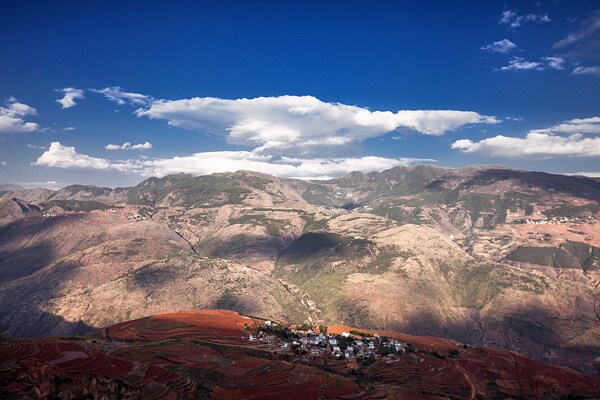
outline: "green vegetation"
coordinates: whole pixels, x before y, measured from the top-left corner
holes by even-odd
[[[335,200],[335,194],[334,190],[330,187],[322,184],[310,184],[306,189],[301,196],[305,200],[310,204],[318,206],[329,207],[337,207]]]
[[[543,211],[544,215],[549,218],[572,217],[583,217],[590,216],[600,211],[600,204],[588,204],[581,206],[577,206],[570,204],[565,203],[558,207]]]
[[[270,219],[264,215],[258,214],[247,214],[238,218],[229,220],[231,224],[244,224],[259,225],[265,227],[268,235],[273,236],[279,236],[282,230],[287,224],[284,220]]]
[[[395,259],[400,257],[407,258],[405,254],[398,252],[394,246],[386,246],[382,248],[381,247],[380,251],[374,259],[367,263],[365,267],[361,270],[365,272],[382,273],[389,271]]]
[[[412,210],[402,208],[392,202],[387,202],[379,205],[373,208],[371,212],[374,214],[388,218],[399,222],[403,224],[415,224],[420,225],[424,222],[420,216],[422,211],[420,207],[413,208]]]
[[[580,268],[584,270],[590,269],[600,258],[600,248],[581,242],[569,241],[558,247],[542,247],[520,246],[507,256],[506,259],[512,261],[542,265],[558,268]]]
[[[452,295],[457,304],[464,307],[471,307],[480,308],[491,301],[503,290],[509,288],[539,294],[543,293],[549,288],[545,278],[513,269],[499,264],[470,262],[460,265],[440,265],[440,269],[445,278],[453,285]]]
[[[239,311],[239,299],[236,294],[235,290],[230,288],[226,288],[219,299],[215,302],[215,308],[219,309],[230,310],[235,310]]]
[[[152,205],[162,200],[169,194],[174,195],[173,202],[186,207],[214,207],[226,204],[239,204],[251,191],[243,187],[242,183],[230,174],[218,174],[195,177],[183,174],[171,175],[162,178],[151,178],[130,189],[127,202],[133,204]]]
[[[316,219],[314,213],[309,215],[301,215],[301,218],[307,222],[306,223],[303,229],[303,233],[313,231],[322,230],[327,228],[327,218]]]
[[[105,210],[111,208],[112,206],[96,201],[67,200],[52,200],[45,203],[44,207],[46,210],[56,206],[60,207],[67,211],[78,212],[88,212],[94,210]]]
[[[369,333],[362,332],[355,330],[350,330],[349,333],[355,336],[368,337],[372,337],[373,335]]]

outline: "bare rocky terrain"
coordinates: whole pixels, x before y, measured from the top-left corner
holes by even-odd
[[[116,189],[77,185],[58,190],[18,189],[0,193],[0,329],[15,337],[86,334],[95,328],[159,313],[183,309],[231,309],[248,315],[267,316],[291,323],[335,324],[443,337],[475,345],[508,348],[548,363],[567,365],[591,373],[600,344],[600,324],[593,310],[600,278],[600,180],[514,170],[493,166],[452,169],[431,166],[399,167],[378,173],[353,173],[335,180],[310,182],[284,179],[247,171],[195,177],[183,174],[148,179],[133,187]]]

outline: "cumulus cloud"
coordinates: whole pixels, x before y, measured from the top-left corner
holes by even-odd
[[[320,158],[312,159],[277,157],[248,151],[230,151],[202,152],[180,157],[150,159],[141,157],[137,159],[122,161],[114,161],[77,153],[74,147],[68,147],[54,141],[48,149],[33,165],[70,169],[89,169],[112,170],[134,173],[144,176],[163,176],[168,174],[182,172],[200,175],[221,172],[231,172],[239,170],[251,170],[282,177],[306,179],[326,179],[343,175],[349,172],[356,171],[366,172],[386,169],[400,165],[407,165],[422,162],[435,162],[435,160],[428,159],[372,157],[374,156],[346,158]]]
[[[101,94],[109,100],[114,102],[120,105],[124,105],[127,103],[140,106],[146,105],[152,100],[151,97],[142,94],[123,91],[118,85],[113,87],[108,87],[101,89],[91,89],[89,90],[95,93]]]
[[[511,41],[507,39],[502,39],[502,40],[494,42],[485,46],[481,47],[481,49],[489,52],[502,53],[507,53],[517,48],[517,45]]]
[[[111,163],[107,160],[77,153],[74,147],[63,146],[60,142],[52,142],[48,150],[41,155],[33,165],[70,169],[106,169],[111,167]]]
[[[6,133],[31,132],[39,130],[38,124],[31,122],[25,122],[24,117],[33,115],[37,115],[36,109],[18,101],[14,98],[11,97],[7,102],[5,107],[0,107],[0,133]]]
[[[586,67],[581,66],[577,66],[572,72],[572,74],[579,75],[595,75],[600,76],[600,66]]]
[[[63,97],[61,99],[57,99],[56,102],[60,103],[63,109],[74,107],[77,103],[74,101],[77,99],[84,99],[84,90],[70,87],[66,87],[68,88],[59,89],[56,91],[63,93]]]
[[[138,144],[133,145],[129,142],[126,142],[121,145],[113,144],[109,144],[105,146],[105,149],[110,150],[147,150],[152,148],[153,146],[151,143],[146,141],[146,142]]]
[[[509,26],[511,29],[515,29],[519,27],[523,24],[529,22],[533,22],[538,24],[550,22],[551,21],[550,17],[546,14],[543,15],[539,14],[535,14],[531,13],[520,15],[514,10],[507,10],[502,12],[498,22],[501,24]]]
[[[593,157],[600,156],[600,137],[587,137],[583,134],[600,134],[600,117],[590,117],[592,118],[573,119],[549,128],[530,130],[524,138],[510,137],[500,135],[475,142],[468,139],[462,139],[454,142],[451,147],[466,153],[479,153],[495,157],[514,158],[532,157],[543,158],[550,158],[558,156],[575,157]]]
[[[281,155],[313,155],[325,152],[338,154],[349,146],[403,128],[429,135],[440,135],[469,124],[491,124],[500,122],[494,117],[482,115],[472,111],[437,110],[373,111],[356,106],[324,102],[312,96],[281,96],[231,100],[207,97],[177,100],[155,100],[146,108],[137,109],[136,114],[150,118],[167,120],[169,125],[226,136],[229,143],[254,147],[256,152]]]
[[[515,57],[510,60],[508,65],[500,68],[501,70],[506,71],[520,71],[539,70],[544,70],[543,64],[539,62],[527,61],[520,57]]]

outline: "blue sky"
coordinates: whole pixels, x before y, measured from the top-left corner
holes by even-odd
[[[88,183],[108,186],[131,185],[146,177],[182,171],[198,174],[240,169],[253,169],[286,177],[321,178],[339,176],[355,169],[367,171],[424,162],[453,167],[475,164],[494,164],[559,173],[600,173],[600,4],[596,1],[541,1],[403,2],[399,1],[287,2],[283,1],[145,2],[41,2],[21,1],[2,4],[0,23],[0,182],[56,187],[72,183]]]

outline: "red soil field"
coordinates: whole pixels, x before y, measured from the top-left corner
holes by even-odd
[[[418,351],[390,359],[377,358],[370,366],[355,361],[339,360],[329,355],[310,357],[283,351],[277,343],[267,344],[248,340],[250,334],[257,334],[256,329],[261,320],[242,316],[230,311],[209,310],[199,311],[190,310],[152,316],[107,327],[93,338],[50,338],[29,340],[18,339],[0,343],[0,399],[103,397],[174,399],[209,398],[228,399],[319,399],[323,398],[366,399],[405,399],[546,398],[600,398],[600,381],[572,369],[547,366],[511,352],[484,348],[466,347],[452,341],[430,337],[417,337],[395,332],[355,330],[396,339],[414,345]],[[354,328],[339,326],[328,326],[328,333],[348,332]]]

